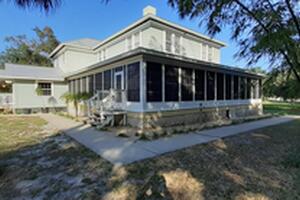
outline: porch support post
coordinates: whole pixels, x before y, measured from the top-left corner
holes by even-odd
[[[217,72],[215,72],[214,77],[214,101],[217,101],[217,88],[218,90],[217,85]]]
[[[140,102],[142,105],[142,110],[143,112],[146,108],[146,69],[147,65],[145,61],[141,61],[140,64],[141,68],[140,66]]]
[[[162,87],[161,85],[162,89],[162,102],[165,102],[165,66],[163,63],[162,68]]]
[[[205,69],[204,74],[204,101],[207,101],[207,72]]]

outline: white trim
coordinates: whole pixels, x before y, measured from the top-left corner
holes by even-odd
[[[165,102],[165,66],[163,63],[162,68],[162,102]]]

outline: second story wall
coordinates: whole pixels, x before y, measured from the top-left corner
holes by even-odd
[[[62,72],[67,74],[72,72],[77,71],[83,68],[96,63],[98,59],[97,60],[97,55],[95,52],[83,50],[78,50],[70,48],[66,48],[61,52],[57,55],[54,58],[53,63],[54,61],[54,66],[59,68]]]
[[[177,30],[155,24],[152,24],[151,26],[142,31],[142,45],[143,47],[168,53],[184,56],[186,57],[204,61],[216,63],[220,63],[220,50],[221,46],[214,43],[208,40],[201,39],[184,32],[177,31]]]

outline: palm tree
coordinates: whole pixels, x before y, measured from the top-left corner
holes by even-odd
[[[29,8],[33,7],[35,8],[39,8],[44,11],[47,12],[51,11],[49,10],[54,10],[56,8],[61,4],[63,0],[14,0],[14,3],[18,6],[22,8]],[[100,0],[102,2],[107,3],[111,0]],[[1,3],[2,0],[0,0]]]
[[[62,0],[14,0],[14,3],[18,6],[22,8],[31,8],[29,7],[39,8],[47,12],[54,9],[60,5]]]
[[[79,103],[82,101],[84,101],[90,98],[91,96],[91,94],[89,93],[74,93],[66,92],[65,94],[60,97],[66,101],[66,103],[68,103],[72,102],[75,108],[75,113],[76,117],[78,117]]]

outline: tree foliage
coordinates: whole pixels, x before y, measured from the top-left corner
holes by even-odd
[[[232,30],[231,35],[231,39],[237,42],[240,48],[236,55],[237,58],[242,58],[247,60],[249,65],[257,62],[260,58],[265,57],[269,59],[271,68],[282,69],[288,73],[293,73],[296,79],[300,82],[300,5],[298,0],[279,0],[275,1],[269,0],[249,0],[245,1],[235,0],[169,0],[169,4],[177,9],[181,17],[199,18],[200,24],[205,23],[208,33],[213,36],[222,31],[223,28],[227,26]]]
[[[54,34],[53,30],[49,27],[45,27],[42,31],[41,29],[37,27],[32,30],[35,32],[37,38],[29,40],[25,35],[13,36],[8,37],[4,40],[10,45],[5,51],[0,54],[0,63],[7,63],[26,64],[35,65],[48,66],[52,66],[51,60],[48,57],[51,52],[56,48],[59,42]]]
[[[61,99],[64,99],[67,104],[69,103],[73,103],[73,105],[75,109],[76,118],[77,116],[78,118],[79,104],[81,102],[87,100],[90,98],[91,98],[92,94],[86,92],[82,93],[73,93],[67,92],[61,96]]]
[[[290,100],[296,99],[300,99],[300,85],[294,75],[290,75],[285,71],[272,70],[272,71],[267,74],[267,78],[265,80],[263,90],[264,88],[264,96],[269,97],[273,97],[282,98],[285,100],[289,99]]]

